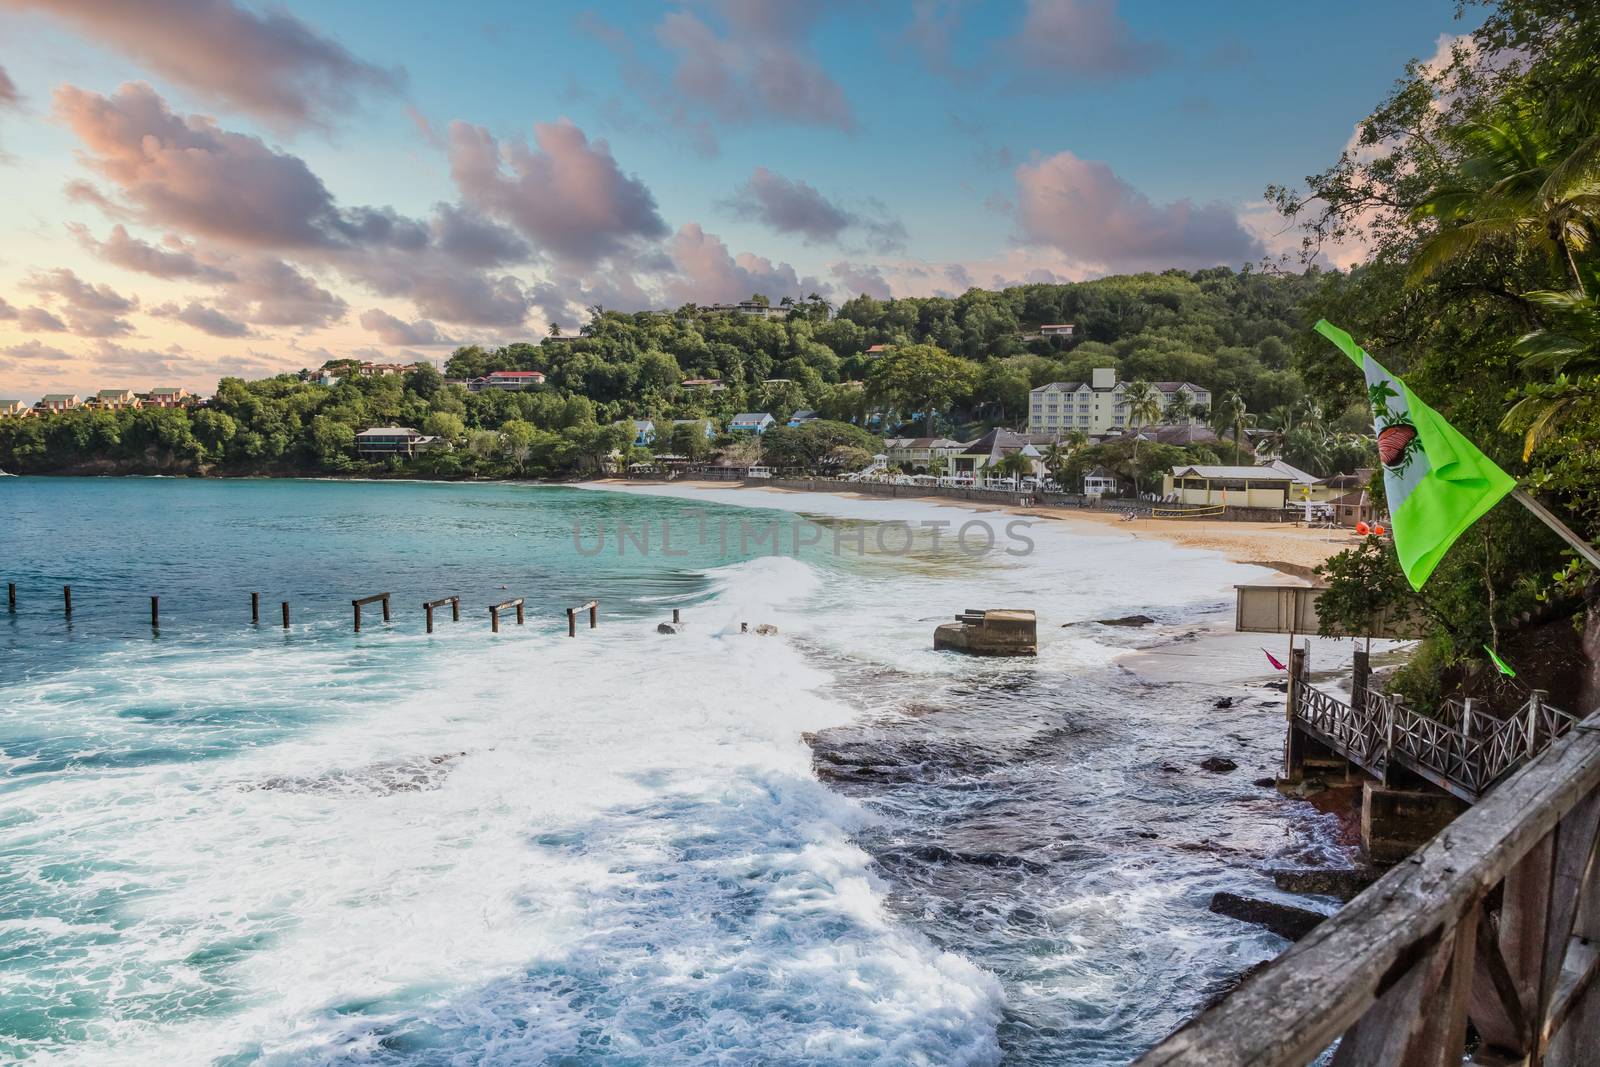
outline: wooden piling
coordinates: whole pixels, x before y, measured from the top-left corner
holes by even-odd
[[[566,609],[568,623],[569,637],[575,637],[577,629],[577,612],[585,610],[589,611],[589,628],[596,628],[597,622],[598,600],[592,600],[582,605]]]
[[[1355,648],[1353,652],[1352,665],[1353,669],[1351,706],[1357,710],[1365,711],[1370,681],[1370,659],[1368,651],[1363,648]]]
[[[524,604],[524,598],[515,598],[490,606],[491,627],[492,633],[499,633],[500,625],[499,613],[503,610],[514,607],[516,612],[516,624],[520,626],[525,623]]]
[[[282,620],[282,627],[287,630],[290,626],[290,602],[284,601],[281,606]]]
[[[8,611],[14,613],[16,610],[16,588],[15,583],[8,583]]]
[[[452,609],[452,621],[460,621],[460,597],[454,595],[423,603],[426,620],[426,633],[433,634],[433,613],[436,608],[448,603]]]
[[[153,630],[159,630],[159,596],[152,595],[150,599],[151,625]]]
[[[352,600],[354,616],[354,632],[359,633],[361,629],[362,607],[373,602],[381,602],[382,610],[382,617],[384,622],[390,622],[390,593],[386,592]]]
[[[674,608],[672,611],[672,622],[676,624],[681,622],[680,614],[680,609]]]
[[[260,620],[260,596],[259,592],[251,592],[251,620],[252,624],[259,624]]]
[[[591,630],[597,627],[598,600],[593,600],[588,603],[589,615],[589,623]]]
[[[65,616],[70,619],[73,611],[71,589],[70,585],[63,586],[64,606]]]

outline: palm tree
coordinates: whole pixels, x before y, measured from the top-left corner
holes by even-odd
[[[1576,152],[1563,152],[1556,138],[1524,107],[1493,120],[1467,125],[1462,136],[1465,155],[1455,182],[1435,188],[1411,214],[1413,221],[1431,217],[1439,221],[1439,230],[1419,249],[1411,264],[1410,279],[1420,282],[1485,242],[1506,241],[1545,251],[1581,297],[1588,294],[1575,257],[1591,245],[1593,233],[1600,228],[1600,138],[1589,138]]]
[[[1147,381],[1137,380],[1128,384],[1123,395],[1123,401],[1126,406],[1129,426],[1134,430],[1132,459],[1134,480],[1137,488],[1138,482],[1138,456],[1141,437],[1137,428],[1159,420],[1163,411],[1163,405],[1160,393]]]
[[[1212,424],[1214,429],[1224,432],[1230,428],[1233,432],[1233,436],[1236,452],[1241,450],[1241,440],[1246,422],[1250,416],[1245,402],[1241,394],[1235,390],[1224,394],[1212,410]]]
[[[1596,375],[1600,375],[1600,300],[1571,292],[1537,291],[1524,296],[1544,310],[1548,326],[1525,335],[1513,345],[1513,351],[1522,356],[1522,366],[1528,370],[1553,372],[1555,378],[1549,383],[1533,386],[1506,414],[1501,428],[1525,430],[1524,460],[1568,418],[1585,397],[1593,396]]]
[[[993,470],[999,475],[1010,478],[1015,482],[1021,478],[1029,476],[1035,472],[1032,460],[1018,451],[1004,454],[993,466]]]

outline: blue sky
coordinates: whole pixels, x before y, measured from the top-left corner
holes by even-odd
[[[768,295],[925,295],[1026,280],[1077,279],[1117,271],[1243,263],[1293,247],[1260,201],[1262,189],[1327,167],[1412,58],[1426,59],[1473,23],[1456,21],[1452,0],[1324,5],[1026,0],[792,5],[760,0],[695,0],[679,5],[372,2],[254,4],[246,0],[0,0],[0,176],[0,397],[116,385],[212,385],[218,373],[264,374],[344,355],[441,358],[453,343],[539,336],[553,319],[573,328],[589,303],[631,308]]]

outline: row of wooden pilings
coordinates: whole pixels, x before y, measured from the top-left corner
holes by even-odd
[[[354,633],[362,631],[363,607],[375,603],[381,604],[382,621],[391,622],[391,593],[383,592],[352,600]],[[514,610],[516,625],[525,625],[524,597],[516,597],[489,606],[491,632],[500,632],[501,613]],[[461,618],[460,596],[451,595],[423,603],[426,633],[434,633],[435,610],[449,604],[451,611],[451,621],[459,622]],[[590,630],[597,628],[599,600],[591,600],[581,605],[565,609],[569,637],[576,637],[578,613],[587,611]],[[261,623],[261,594],[253,591],[250,595],[251,623],[257,625]],[[160,628],[160,596],[150,596],[151,627],[154,631]],[[72,586],[65,584],[62,588],[64,615],[69,621],[73,614]],[[17,609],[17,588],[15,583],[7,583],[7,611],[14,614]],[[282,601],[281,606],[281,628],[288,629],[291,624],[290,601]],[[680,622],[679,609],[673,609],[673,622]]]

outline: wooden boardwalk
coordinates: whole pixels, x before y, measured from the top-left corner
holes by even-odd
[[[1508,1067],[1593,1067],[1600,1059],[1600,716],[1599,712],[1565,730],[1425,846],[1215,1006],[1174,1033],[1137,1061],[1137,1067],[1296,1067],[1312,1062],[1338,1040],[1332,1067]],[[1453,749],[1419,728],[1403,746],[1391,705],[1376,704],[1377,719],[1391,728],[1383,754],[1371,749],[1370,715],[1354,720],[1325,701],[1307,698],[1332,735],[1340,731],[1351,751],[1366,745],[1367,759],[1411,760],[1452,781],[1456,771],[1435,766],[1460,756],[1486,775],[1507,756],[1488,736]],[[1469,1049],[1468,1022],[1476,1039]]]
[[[1471,701],[1449,701],[1435,716],[1425,715],[1392,696],[1368,691],[1356,707],[1334,698],[1297,677],[1290,684],[1290,763],[1295,760],[1295,731],[1313,739],[1386,784],[1392,771],[1400,767],[1473,804],[1519,765],[1539,753],[1572,728],[1577,718],[1544,702],[1537,690],[1513,717],[1502,720],[1474,711]]]

